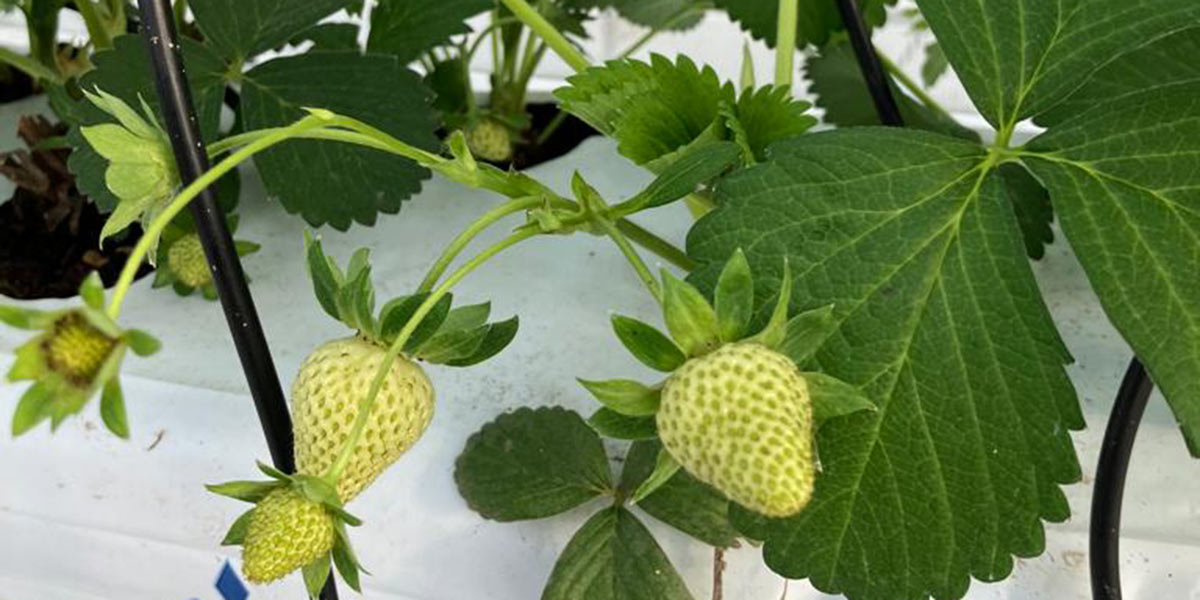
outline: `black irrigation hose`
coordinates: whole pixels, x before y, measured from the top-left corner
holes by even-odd
[[[1141,363],[1134,357],[1128,368],[1118,393],[1106,430],[1094,482],[1089,537],[1090,572],[1094,600],[1121,600],[1119,538],[1122,503],[1126,476],[1137,431],[1154,385]],[[881,122],[886,125],[903,126],[903,121],[857,4],[854,0],[835,0],[854,49],[858,63],[875,104]]]
[[[888,126],[903,126],[904,124],[887,75],[876,52],[857,2],[853,0],[836,0],[843,22],[856,56],[859,66],[872,98],[881,123]]]
[[[213,279],[250,389],[274,464],[282,471],[294,472],[293,436],[287,404],[253,300],[222,209],[218,206],[213,188],[209,188],[200,194],[190,205],[197,230],[213,275]],[[186,79],[170,0],[143,0],[139,3],[143,32],[150,58],[165,125],[171,141],[182,184],[187,185],[209,169],[207,155],[200,135],[190,90]],[[337,600],[337,592],[333,577],[329,577],[321,594],[322,600]]]
[[[1094,600],[1121,600],[1119,537],[1124,486],[1135,438],[1147,403],[1154,386],[1142,364],[1136,358],[1131,361],[1121,385],[1107,425],[1095,476],[1092,501],[1089,542],[1090,570],[1093,596]]]

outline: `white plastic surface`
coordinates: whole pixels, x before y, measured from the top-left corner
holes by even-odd
[[[123,376],[134,439],[123,443],[102,430],[94,403],[52,436],[44,427],[17,440],[0,434],[0,596],[3,600],[216,599],[211,583],[224,559],[238,555],[216,544],[245,505],[207,493],[200,484],[257,476],[253,461],[267,458],[265,445],[218,305],[151,288],[146,278],[131,291],[122,322],[160,335],[165,349],[152,359],[128,358]],[[610,242],[584,235],[537,239],[503,254],[458,287],[461,301],[493,300],[494,316],[521,315],[521,331],[512,346],[494,360],[470,369],[430,368],[439,396],[433,427],[415,448],[349,508],[368,523],[352,533],[359,555],[374,576],[366,578],[367,597],[407,600],[537,599],[559,551],[599,502],[549,520],[510,524],[487,522],[468,510],[452,483],[452,463],[469,435],[500,412],[519,406],[557,404],[588,412],[596,407],[573,377],[635,377],[646,374],[612,336],[607,319],[612,310],[657,322],[653,303]],[[1066,488],[1075,516],[1066,524],[1048,526],[1046,554],[1019,562],[1011,579],[997,584],[973,583],[969,599],[1087,599],[1086,517],[1101,429],[1130,352],[1104,318],[1066,244],[1058,242],[1035,270],[1077,364],[1070,368],[1092,428],[1075,436],[1085,474],[1083,483]],[[1200,524],[1197,517],[1200,466],[1190,459],[1161,399],[1156,397],[1141,432],[1128,485],[1124,549],[1127,599],[1200,598]],[[305,354],[326,339],[347,333],[319,311],[304,273],[301,255],[303,223],[268,200],[253,172],[245,172],[241,237],[265,244],[245,262],[282,378],[287,385]],[[359,245],[372,247],[379,298],[402,294],[413,288],[446,238],[496,202],[497,197],[435,179],[396,216],[382,216],[376,228],[355,227],[350,233],[321,232],[328,251],[343,260]],[[618,156],[611,142],[593,138],[567,157],[533,170],[534,175],[564,192],[575,168],[612,201],[627,197],[650,179],[647,174]],[[758,549],[732,551],[725,599],[776,600],[784,583],[763,566]],[[710,551],[644,516],[699,600],[710,595]],[[690,220],[677,205],[645,216],[645,225],[680,242]],[[298,575],[282,584],[253,590],[252,599],[304,597]],[[5,369],[24,334],[4,327],[0,332],[0,369]],[[0,422],[6,422],[23,388],[0,384]],[[803,582],[791,582],[789,600],[825,598]],[[500,228],[478,243],[493,241],[505,232]]]

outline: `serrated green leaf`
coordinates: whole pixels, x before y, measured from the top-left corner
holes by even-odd
[[[662,273],[663,289],[663,308],[664,320],[672,336],[688,356],[697,356],[705,354],[720,345],[720,334],[715,311],[706,298],[691,284],[678,280],[664,269]]]
[[[1122,49],[1124,53],[1107,63],[1092,75],[1064,101],[1037,117],[1035,121],[1039,126],[1050,127],[1082,113],[1091,108],[1124,96],[1138,94],[1149,88],[1174,83],[1200,79],[1200,61],[1195,60],[1200,54],[1200,27],[1191,27],[1141,46]]]
[[[815,104],[825,110],[824,121],[842,127],[880,125],[880,120],[850,43],[833,43],[823,48],[820,54],[807,59],[804,66],[805,74],[810,83],[810,90],[817,96]],[[924,106],[901,91],[894,81],[888,80],[905,126],[944,134],[972,141],[979,141],[978,134],[959,124],[951,118],[934,108]]]
[[[331,572],[331,558],[329,553],[327,553],[301,568],[307,592],[312,600],[318,598],[322,589]]]
[[[290,40],[291,44],[297,45],[305,41],[310,41],[314,44],[309,51],[331,51],[354,50],[359,49],[358,38],[360,27],[357,23],[328,22],[318,24],[296,35]]]
[[[657,425],[654,416],[627,416],[602,406],[586,421],[596,432],[605,437],[623,440],[647,440],[657,437]]]
[[[779,0],[714,0],[717,8],[726,10],[731,18],[755,39],[762,40],[771,48],[775,47],[778,25]],[[823,0],[798,0],[797,45],[801,48],[808,44],[822,46],[829,40],[831,33],[845,29],[835,2]],[[858,0],[868,25],[881,26],[886,20],[886,7],[896,4],[896,0]]]
[[[787,87],[767,86],[756,91],[744,90],[736,103],[726,108],[726,123],[738,144],[747,152],[746,163],[751,164],[768,159],[767,149],[775,142],[801,135],[818,123],[817,119],[807,113],[812,104],[794,99]]]
[[[875,411],[876,407],[861,389],[835,378],[822,373],[807,372],[803,374],[809,391],[813,407],[814,424],[818,428],[830,419],[846,416],[861,411]]]
[[[1200,277],[1200,184],[1195,157],[1200,151],[1200,106],[1196,104],[1200,81],[1158,86],[1137,94],[1127,94],[1057,125],[1028,144],[1031,154],[1023,159],[1050,191],[1063,229],[1109,318],[1141,359],[1169,402],[1193,455],[1200,456]]]
[[[233,523],[228,530],[221,542],[221,546],[228,546],[243,545],[252,515],[255,509],[251,508],[240,515]]]
[[[659,55],[652,55],[649,63],[633,60],[612,61],[567,79],[570,85],[555,92],[565,110],[618,141],[621,154],[641,165],[661,158],[687,146],[708,131],[718,116],[721,102],[734,102],[735,96],[732,84],[722,84],[715,71],[708,67],[701,69],[690,59],[681,55],[673,62]]]
[[[466,66],[461,57],[456,56],[447,60],[435,62],[433,71],[426,74],[424,81],[436,96],[433,102],[433,107],[442,114],[442,120],[448,128],[456,128],[462,125],[461,119],[457,122],[452,122],[453,116],[466,114],[469,109],[469,94],[473,93],[468,84],[469,80],[469,74]]]
[[[607,457],[600,439],[575,412],[554,407],[533,409],[523,408],[499,416],[471,437],[456,462],[454,475],[460,493],[471,508],[486,518],[501,521],[509,521],[544,518],[563,512],[611,490],[612,484]]]
[[[725,342],[740,340],[744,335],[750,323],[754,310],[754,285],[752,273],[743,251],[739,248],[733,252],[723,268],[714,293],[714,304],[719,327],[721,340]]]
[[[684,583],[649,531],[629,512],[619,507],[611,507],[596,513],[573,536],[556,563],[541,597],[542,600],[577,600],[585,598],[635,600],[693,600]]]
[[[1044,550],[1042,520],[1065,520],[1069,508],[1058,485],[1079,480],[1080,472],[1068,432],[1083,425],[1076,397],[1062,365],[1070,360],[1040,297],[998,175],[985,171],[986,151],[977,145],[911,129],[855,128],[807,135],[775,145],[774,160],[725,179],[718,191],[717,209],[697,224],[688,237],[689,254],[702,264],[696,282],[710,286],[732,250],[744,247],[758,284],[778,281],[782,258],[787,257],[796,280],[791,299],[796,306],[833,306],[838,331],[827,339],[814,358],[825,373],[861,388],[880,409],[831,420],[816,434],[824,468],[807,509],[798,516],[770,524],[764,550],[768,566],[787,577],[807,576],[818,589],[858,598],[916,599],[963,596],[972,576],[989,581],[1003,578],[1013,569],[1013,556],[1033,556]],[[760,298],[769,298],[774,289],[758,285]]]
[[[108,380],[105,384],[101,395],[100,412],[103,422],[112,433],[123,439],[129,439],[129,430],[123,394],[119,379],[115,377]]]
[[[669,204],[696,192],[700,186],[712,183],[737,163],[741,156],[741,151],[736,145],[728,142],[717,142],[705,145],[681,156],[664,169],[658,177],[640,193],[621,205],[631,212],[635,212]]]
[[[796,365],[803,365],[811,358],[826,340],[837,329],[838,321],[835,317],[833,304],[824,307],[800,313],[788,321],[785,335],[779,351],[790,358]]]
[[[711,487],[696,480],[683,470],[679,470],[664,484],[637,504],[640,509],[669,525],[709,545],[722,548],[729,548],[738,546],[738,532],[734,530],[727,516],[730,504],[726,497]],[[625,458],[625,464],[621,477],[621,488],[628,492],[637,488],[653,471],[661,446],[657,441],[639,441],[632,444]]]
[[[189,5],[206,40],[217,49],[232,63],[243,63],[261,52],[276,48],[298,33],[304,31],[325,17],[351,4],[346,0],[307,0],[300,2],[285,0],[191,0]]]
[[[583,386],[600,402],[612,410],[626,416],[640,417],[653,415],[657,412],[661,399],[661,388],[652,388],[636,381],[624,379],[619,379],[600,381],[593,381],[578,379],[579,383]]]
[[[470,18],[494,7],[496,3],[492,0],[381,0],[372,11],[370,33],[367,44],[368,51],[396,55],[403,63],[411,62],[433,48],[444,45],[454,36],[471,31],[466,22]]]
[[[918,0],[921,11],[978,110],[994,127],[1009,127],[1026,118],[1035,116],[1060,102],[1112,57],[1169,33],[1195,25],[1200,19],[1200,5],[1193,0],[1070,0],[1049,3],[1042,0],[982,0],[974,3],[957,0]]]
[[[211,492],[220,495],[250,503],[258,503],[272,491],[279,488],[283,483],[277,480],[271,481],[233,481],[220,484],[212,484],[204,486]]]
[[[1054,241],[1054,233],[1051,225],[1054,219],[1054,212],[1049,193],[1026,169],[1014,164],[1005,164],[997,168],[1004,184],[1004,189],[1015,214],[1022,233],[1027,255],[1032,259],[1039,260],[1045,256],[1045,247]]]
[[[684,363],[686,356],[668,337],[648,324],[635,319],[614,314],[611,320],[614,331],[621,342],[632,355],[648,367],[663,372],[672,372]]]
[[[394,56],[364,55],[354,51],[311,53],[268,61],[245,73],[241,102],[241,114],[246,130],[290,125],[305,114],[301,107],[320,107],[370,124],[416,147],[436,152],[438,148],[430,94],[418,77]],[[288,212],[300,214],[312,227],[326,224],[343,231],[354,222],[372,226],[380,213],[393,214],[399,211],[401,202],[417,192],[430,172],[411,161],[376,150],[327,141],[295,140],[256,155],[254,159],[267,190]]]
[[[162,345],[158,339],[145,331],[137,329],[129,329],[124,332],[124,338],[130,349],[139,356],[151,356],[160,350]]]
[[[444,365],[456,367],[467,367],[481,363],[497,355],[513,341],[519,328],[519,318],[515,316],[510,319],[488,325],[485,336],[474,352],[466,357],[447,361]]]

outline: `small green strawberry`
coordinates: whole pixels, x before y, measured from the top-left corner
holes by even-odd
[[[168,249],[167,267],[179,282],[193,288],[198,288],[208,284],[212,281],[212,275],[198,235],[193,233],[184,236],[174,242]]]
[[[251,513],[243,545],[243,573],[248,581],[259,584],[272,582],[310,563],[329,552],[333,547],[335,539],[335,521],[322,504],[308,499],[292,487],[279,487],[268,494]]]
[[[512,159],[513,147],[509,129],[501,122],[492,118],[485,117],[477,120],[468,128],[466,135],[469,147],[474,155],[489,162],[504,162]]]
[[[205,299],[214,300],[218,297],[212,273],[205,252],[190,215],[184,213],[172,221],[163,232],[153,263],[157,266],[153,286],[157,288],[170,285],[179,296],[189,296],[198,290]],[[240,258],[260,250],[258,244],[242,240],[235,240],[235,250]],[[228,215],[226,221],[231,233],[236,233],[239,223],[238,215]]]
[[[359,335],[326,343],[309,355],[302,365],[292,389],[292,416],[295,435],[295,458],[298,472],[315,476],[323,475],[331,466],[349,437],[362,399],[366,397],[377,370],[385,355],[385,348]],[[338,482],[338,491],[342,502],[349,502],[410,448],[422,435],[431,421],[434,407],[434,391],[431,383],[420,366],[404,357],[398,357],[393,363],[380,391],[365,430]]]
[[[666,449],[694,477],[724,492],[733,500],[765,516],[780,517],[795,514],[804,508],[813,493],[814,473],[812,404],[804,377],[789,358],[756,342],[726,344],[710,354],[690,360],[672,374],[663,388],[661,405],[657,417],[658,433]]]

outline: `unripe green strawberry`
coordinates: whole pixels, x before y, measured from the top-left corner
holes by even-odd
[[[690,360],[673,373],[665,385],[657,421],[659,434],[666,449],[688,472],[750,510],[772,517],[790,516],[805,508],[811,496],[814,479],[812,408],[807,384],[792,360],[756,342],[728,343],[709,354]]]
[[[42,341],[42,348],[47,366],[76,386],[84,386],[88,385],[115,348],[119,341],[106,335],[90,323],[78,312],[69,312],[55,321],[50,331]]]
[[[484,118],[478,121],[467,130],[467,140],[469,148],[475,156],[491,162],[503,162],[509,160],[512,155],[512,144],[508,128],[496,120]]]
[[[259,502],[250,517],[243,546],[243,572],[247,580],[256,583],[267,583],[278,579],[302,567],[330,551],[335,541],[335,524],[333,518],[322,505],[306,498],[292,486],[275,489]]]
[[[167,267],[179,282],[193,288],[198,288],[212,282],[212,274],[206,259],[202,245],[198,236],[194,233],[183,236],[173,243],[168,250],[167,261]]]
[[[298,473],[322,477],[337,458],[351,432],[360,404],[367,395],[386,350],[358,336],[327,342],[309,355],[303,363],[292,390],[292,414],[295,437],[295,457]],[[403,357],[398,357],[394,362],[377,398],[363,434],[338,482],[338,493],[344,503],[357,495],[419,439],[431,421],[434,401],[433,385],[418,365]]]

